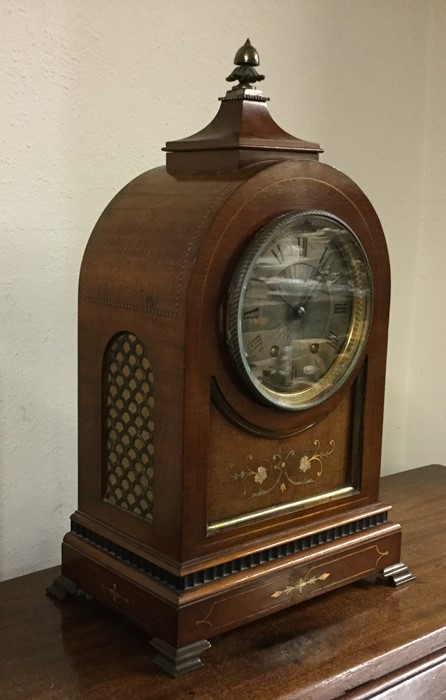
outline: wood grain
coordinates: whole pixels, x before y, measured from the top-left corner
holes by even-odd
[[[383,478],[381,482],[381,498],[394,504],[394,516],[403,526],[403,558],[416,576],[416,581],[400,588],[390,588],[363,581],[349,585],[215,638],[212,648],[204,654],[204,668],[176,680],[170,679],[151,663],[156,653],[149,647],[147,635],[137,627],[93,601],[80,596],[63,605],[45,596],[44,590],[53,579],[58,569],[49,569],[0,584],[0,697],[10,700],[74,700],[80,698],[89,700],[150,698],[154,700],[198,699],[203,700],[233,700],[234,694],[241,700],[305,699],[331,700],[343,695],[350,700],[380,697],[390,700],[441,700],[446,687],[444,662],[446,653],[446,589],[443,583],[446,558],[444,527],[446,516],[446,468],[435,465]]]

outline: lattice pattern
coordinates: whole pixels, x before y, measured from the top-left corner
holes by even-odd
[[[153,517],[154,449],[154,408],[155,404],[153,372],[142,342],[135,335],[128,333],[121,333],[112,340],[106,356],[105,375],[105,443],[106,447],[105,460],[105,491],[104,500],[127,510],[133,514],[151,521]]]

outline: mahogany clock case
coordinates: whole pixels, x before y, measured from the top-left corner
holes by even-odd
[[[161,653],[159,662],[174,675],[196,667],[208,637],[367,575],[391,572],[398,583],[411,577],[400,561],[401,528],[387,519],[389,508],[378,501],[390,284],[389,262],[384,234],[370,201],[346,175],[318,161],[319,146],[291,138],[271,121],[265,103],[243,90],[222,103],[219,116],[200,136],[169,144],[167,166],[150,170],[129,183],[106,208],[89,239],[81,270],[79,290],[79,503],[62,547],[62,575],[50,592],[60,597],[79,588],[148,629]],[[298,411],[282,410],[258,401],[241,377],[228,350],[225,324],[228,290],[240,257],[263,226],[286,213],[316,211],[338,218],[355,234],[365,253],[373,282],[373,311],[369,334],[356,369],[336,392],[320,404]],[[233,144],[233,125],[239,120],[239,141]]]
[[[376,502],[378,488],[386,344],[389,292],[389,274],[385,244],[378,221],[367,199],[348,178],[326,165],[305,160],[255,166],[230,175],[175,179],[160,168],[139,177],[120,193],[101,217],[86,251],[80,282],[79,375],[80,456],[79,511],[134,539],[158,561],[179,573],[201,568],[205,559],[237,546],[251,549],[264,536],[279,538],[302,523],[306,526],[321,516],[321,505],[274,512],[277,507],[302,500],[302,486],[294,487],[294,500],[288,490],[259,500],[244,497],[238,483],[227,474],[230,463],[243,467],[255,444],[259,458],[288,453],[308,454],[318,439],[322,449],[335,439],[337,459],[328,460],[318,491],[326,492],[346,485],[354,487],[354,494],[324,506],[324,518]],[[253,399],[235,372],[225,347],[222,309],[233,267],[250,238],[267,222],[285,212],[323,208],[345,221],[360,239],[371,266],[375,288],[372,326],[361,368],[335,396],[309,411],[294,413],[274,410]],[[126,330],[140,339],[150,359],[154,388],[154,491],[152,521],[136,518],[128,508],[119,508],[104,499],[103,438],[104,359],[111,341]],[[231,520],[272,508],[233,527]]]

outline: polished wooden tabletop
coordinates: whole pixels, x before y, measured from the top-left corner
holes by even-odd
[[[205,667],[177,679],[168,678],[152,661],[155,654],[145,633],[93,601],[78,597],[62,604],[46,596],[45,589],[57,575],[57,568],[49,569],[0,584],[0,699],[70,700],[76,698],[126,700],[140,699],[251,700],[288,699],[328,700],[335,698],[435,698],[446,697],[446,686],[438,670],[446,659],[446,467],[433,465],[382,478],[381,499],[394,505],[393,518],[403,525],[403,559],[417,579],[404,586],[393,588],[363,581],[355,583],[215,638],[204,656]],[[410,689],[401,692],[399,682],[407,678]]]

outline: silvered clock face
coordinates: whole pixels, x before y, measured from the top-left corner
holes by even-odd
[[[258,232],[245,252],[233,277],[228,295],[226,331],[228,345],[239,372],[255,396],[262,401],[284,409],[301,410],[318,404],[338,390],[354,370],[366,342],[371,321],[372,305],[372,279],[366,255],[357,237],[342,221],[325,212],[287,213],[273,220]]]

